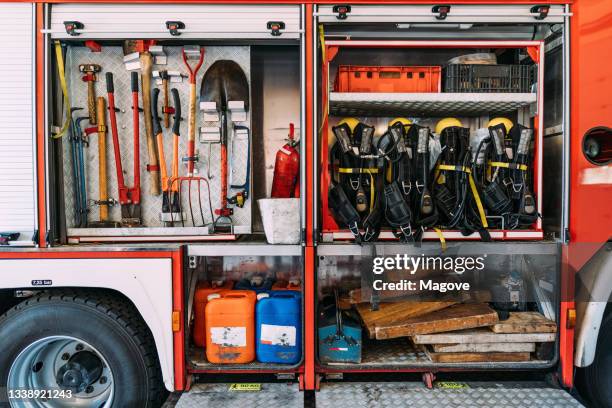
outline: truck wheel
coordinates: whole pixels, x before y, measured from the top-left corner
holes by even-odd
[[[581,370],[578,383],[581,394],[586,397],[597,407],[608,408],[612,408],[612,313],[610,313],[603,319],[598,338],[596,352],[594,362],[589,366]]]
[[[83,291],[85,292],[40,293],[19,304],[0,317],[0,384],[8,386],[0,388],[0,401],[9,401],[13,407],[23,407],[27,401],[31,407],[91,407],[100,408],[123,407],[160,407],[164,395],[159,364],[150,332],[133,306],[128,302],[109,294]]]

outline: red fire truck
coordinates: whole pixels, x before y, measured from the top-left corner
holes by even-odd
[[[612,310],[607,306],[612,295],[611,214],[612,123],[610,118],[612,9],[607,1],[464,0],[438,4],[430,1],[215,1],[49,1],[0,1],[0,168],[0,311],[0,405],[43,407],[139,407],[223,404],[262,404],[340,406],[431,405],[459,397],[465,406],[578,406],[568,392],[577,386],[586,404],[612,407]],[[491,228],[491,243],[455,230],[424,230],[422,247],[398,242],[390,231],[382,231],[376,245],[357,245],[350,231],[341,229],[328,208],[331,130],[345,117],[366,118],[378,127],[393,117],[457,117],[474,131],[499,112],[534,130],[532,182],[539,216],[527,229]],[[553,346],[522,361],[448,363],[431,361],[399,340],[364,342],[360,363],[331,363],[319,358],[317,343],[322,296],[361,278],[360,265],[372,256],[438,251],[442,240],[451,252],[494,254],[500,265],[518,265],[531,277],[529,302],[556,325]],[[202,282],[234,281],[254,286],[268,279],[292,283],[301,292],[301,361],[296,364],[261,363],[211,364],[203,347],[194,343],[194,298]],[[340,66],[442,66],[450,59],[475,52],[495,56],[498,61],[532,66],[528,88],[519,93],[342,93],[333,85]],[[274,220],[281,223],[296,220],[292,243],[269,244],[263,234],[268,222],[255,203],[269,196],[276,152],[284,143],[291,122],[299,142],[300,172],[295,210]],[[223,76],[212,78],[216,63],[225,74],[232,60],[244,74],[243,96],[233,99]],[[215,98],[204,84],[216,81],[223,90]]]

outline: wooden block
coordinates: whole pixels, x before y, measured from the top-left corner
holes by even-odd
[[[522,362],[530,360],[530,353],[526,352],[513,353],[499,352],[477,353],[435,353],[426,348],[425,352],[432,362],[439,363],[459,363],[482,362]]]
[[[509,312],[509,318],[496,324],[491,326],[491,330],[496,333],[555,333],[557,330],[557,326],[555,322],[548,319],[538,312]]]
[[[524,343],[555,342],[556,333],[516,333],[506,334],[494,333],[488,328],[482,328],[473,330],[465,330],[453,332],[433,334],[418,334],[413,336],[412,339],[415,344],[451,344],[496,343],[504,343],[508,342],[519,343]]]
[[[449,352],[456,353],[477,353],[500,352],[535,352],[535,343],[473,343],[471,344],[468,343],[464,344],[436,344],[432,345],[433,351],[437,353],[445,353]]]
[[[485,326],[489,326],[498,322],[498,314],[486,304],[457,304],[428,314],[407,319],[400,324],[390,327],[376,327],[375,331],[376,339],[387,339],[406,336],[412,336],[420,334],[438,333]]]
[[[402,326],[408,319],[430,313],[457,304],[453,301],[429,302],[406,301],[401,302],[387,303],[380,303],[378,311],[372,311],[370,303],[359,304],[355,306],[362,320],[364,326],[370,338],[376,338],[376,328],[386,329],[398,326]]]

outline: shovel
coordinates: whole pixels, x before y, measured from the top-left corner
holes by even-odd
[[[200,102],[214,102],[220,119],[221,141],[221,204],[219,209],[215,210],[215,214],[218,216],[214,222],[214,230],[220,232],[231,232],[233,209],[228,207],[228,160],[227,156],[228,136],[228,112],[230,108],[230,102],[238,103],[242,102],[245,111],[249,110],[249,85],[245,74],[241,67],[235,62],[230,60],[218,60],[205,72],[201,85],[200,94]]]

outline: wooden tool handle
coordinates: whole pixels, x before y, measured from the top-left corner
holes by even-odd
[[[190,84],[189,102],[188,123],[188,141],[195,141],[196,121],[196,84]]]
[[[96,102],[94,81],[88,81],[88,106],[89,122],[93,125],[97,124]]]
[[[146,135],[149,165],[157,168],[159,162],[155,139],[152,127],[151,100],[151,81],[153,61],[152,56],[149,52],[144,52],[140,54],[140,60],[142,72],[142,93],[144,116]],[[160,176],[158,168],[149,170],[151,182],[150,193],[153,195],[160,195]]]
[[[188,175],[191,176],[193,175],[194,167],[195,145],[196,107],[196,84],[192,83],[190,86],[189,100],[188,111],[188,155],[190,159],[188,163]]]
[[[96,113],[97,111],[98,135],[99,172],[99,201],[104,202],[108,201],[107,180],[107,171],[106,148],[106,101],[102,96],[97,99]],[[100,204],[99,209],[99,221],[104,222],[108,220],[108,204]]]
[[[168,113],[167,109],[169,106],[169,96],[168,81],[169,80],[165,79],[161,82],[163,83],[164,101],[164,125],[165,129],[170,127],[169,118],[169,111]]]

